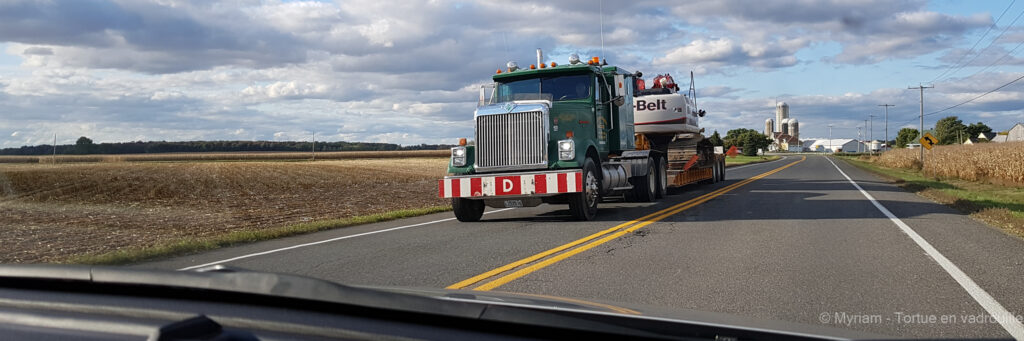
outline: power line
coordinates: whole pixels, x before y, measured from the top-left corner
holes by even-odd
[[[959,59],[943,72],[937,76],[931,81],[928,83],[933,83],[951,70],[955,67],[959,65],[962,60],[973,51],[977,46],[998,23],[1008,10],[1012,7],[1016,0],[1012,0],[1009,5],[999,16],[988,28],[985,32],[973,45],[966,53],[962,55]]]
[[[1004,28],[997,37],[990,42],[985,48],[976,54],[974,56],[971,60],[964,64],[960,66],[955,70],[951,74],[943,80],[946,80],[950,78],[955,74],[965,67],[969,65],[986,51],[998,41],[1024,14],[1024,10],[1022,10],[1014,19],[1011,23]]]
[[[944,109],[929,113],[924,116],[928,116],[940,113],[960,106],[971,102],[1001,89],[1023,79],[1024,79],[1024,75],[1020,77],[994,89],[971,99],[952,106],[948,107]]]
[[[923,114],[922,116],[929,116],[944,112],[972,102],[985,96],[1000,90],[1012,84],[1024,79],[1024,75],[1015,79],[983,94],[977,96],[973,98],[960,103],[937,111],[931,112],[927,114]],[[914,120],[912,119],[901,123],[900,125],[912,122]],[[918,87],[911,87],[908,89],[918,89]]]

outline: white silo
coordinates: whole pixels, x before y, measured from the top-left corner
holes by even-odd
[[[771,138],[774,137],[774,122],[771,118],[767,118],[765,122],[764,133],[766,135]]]
[[[799,123],[797,119],[795,118],[790,118],[789,121],[789,127],[790,135],[797,139],[799,139]]]
[[[787,103],[783,102],[778,102],[776,108],[776,114],[775,123],[776,125],[775,130],[781,132],[783,131],[782,126],[783,120],[789,117],[789,107]]]
[[[790,134],[790,128],[789,123],[790,125],[790,119],[788,118],[784,118],[783,120],[782,118],[782,123],[780,125],[780,133],[783,134]]]

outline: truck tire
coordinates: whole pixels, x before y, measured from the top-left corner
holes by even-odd
[[[582,192],[569,194],[569,209],[572,215],[576,220],[585,221],[593,220],[596,216],[597,212],[597,206],[601,196],[600,180],[597,165],[589,156],[584,163],[582,179],[583,179]]]
[[[725,160],[724,159],[720,159],[718,163],[720,171],[719,172],[719,181],[723,181],[725,180],[726,172]]]
[[[660,177],[657,173],[657,168],[653,158],[649,158],[647,164],[647,173],[643,176],[638,176],[633,178],[633,197],[639,202],[652,202],[656,200],[658,189],[658,180]]]
[[[656,193],[656,198],[663,198],[666,196],[667,192],[668,181],[667,176],[667,161],[666,157],[657,157],[657,169],[658,189]]]
[[[475,200],[460,198],[452,198],[452,204],[453,210],[457,219],[461,222],[475,222],[480,220],[485,208],[484,202],[481,200]]]

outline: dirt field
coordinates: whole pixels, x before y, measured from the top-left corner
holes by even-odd
[[[309,152],[215,152],[193,153],[163,153],[141,154],[107,154],[39,156],[0,155],[0,163],[56,163],[83,162],[123,162],[146,161],[241,161],[274,160],[282,161],[289,160],[332,160],[362,158],[399,158],[422,157],[445,157],[449,155],[450,150],[410,150],[406,151],[352,151],[318,152],[314,154]]]
[[[189,238],[216,236],[234,231],[266,229],[304,222],[448,204],[436,196],[436,180],[445,174],[447,158],[429,158],[332,160],[311,162],[133,162],[49,164],[15,163],[0,164],[0,241],[4,246],[0,251],[0,262],[55,262],[75,255],[104,253],[129,247],[143,247]]]

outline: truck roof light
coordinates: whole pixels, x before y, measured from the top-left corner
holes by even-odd
[[[499,68],[498,70],[497,68],[496,74],[501,74],[502,72],[503,71]]]
[[[573,138],[574,134],[573,131],[569,130],[571,131],[567,131],[565,135],[567,139],[568,138]]]
[[[460,138],[458,142],[459,146],[466,146],[467,142],[467,139],[465,138]]]
[[[596,65],[600,65],[600,62],[599,57],[595,56],[596,57],[592,57],[593,64]]]
[[[557,65],[557,63],[555,62],[551,62],[550,65],[552,67],[556,67]]]
[[[547,64],[543,63],[541,63],[540,66],[541,69],[543,69],[547,67]]]
[[[531,70],[536,69],[536,65],[535,64],[531,64],[530,67]]]

